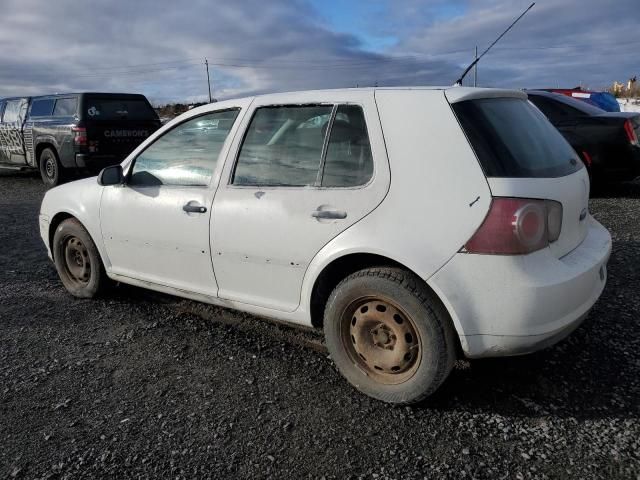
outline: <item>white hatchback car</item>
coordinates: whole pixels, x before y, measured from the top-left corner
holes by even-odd
[[[588,212],[589,176],[575,152],[521,91],[453,87],[429,88],[353,89],[276,94],[221,102],[197,108],[168,123],[142,144],[119,166],[105,168],[98,178],[81,180],[47,191],[40,213],[40,232],[65,286],[75,297],[94,297],[110,279],[297,324],[324,328],[328,349],[340,372],[360,391],[387,402],[403,404],[419,401],[435,391],[446,378],[459,354],[471,358],[514,355],[535,351],[562,339],[579,325],[604,289],[611,236]]]

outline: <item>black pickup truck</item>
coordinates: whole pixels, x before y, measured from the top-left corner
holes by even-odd
[[[159,118],[145,96],[137,94],[97,93],[76,93],[33,97],[24,97],[0,99],[0,168],[29,169],[39,169],[44,182],[49,188],[57,185],[69,177],[72,170],[82,170],[94,173],[105,166],[119,163],[135,148],[161,125]]]

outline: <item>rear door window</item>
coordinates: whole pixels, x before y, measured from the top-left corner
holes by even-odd
[[[113,97],[88,97],[85,101],[84,113],[87,120],[103,121],[122,120],[153,120],[157,118],[155,112],[145,99],[129,99]]]
[[[478,158],[486,176],[491,177],[536,178],[547,178],[564,176],[575,172],[583,166],[573,149],[543,114],[526,100],[513,98],[491,98],[464,101],[451,105]]]
[[[76,114],[77,108],[77,97],[70,97],[68,98],[61,98],[56,100],[55,104],[54,113],[53,111],[54,116],[72,116]]]
[[[238,158],[232,182],[235,185],[287,186],[310,186],[316,183],[322,157],[324,142],[333,108],[333,105],[307,105],[305,106],[284,106],[262,107],[257,109],[247,130]]]
[[[50,116],[52,115],[54,106],[54,99],[42,99],[40,100],[34,100],[31,107],[30,114],[31,117]]]

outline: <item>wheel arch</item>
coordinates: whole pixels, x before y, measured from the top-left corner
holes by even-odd
[[[59,212],[51,219],[49,227],[48,238],[48,245],[51,253],[53,250],[53,241],[55,232],[60,224],[64,221],[68,219],[72,218],[76,220],[86,229],[86,228],[78,218],[72,214],[68,212]]]
[[[91,230],[87,225],[79,216],[68,211],[60,211],[53,216],[49,224],[48,241],[49,250],[53,256],[53,242],[56,230],[62,222],[68,219],[74,219],[84,228],[96,247],[101,260],[105,268],[110,264],[102,248],[102,244],[101,239],[96,239]]]
[[[402,269],[411,273],[421,280],[424,286],[440,304],[449,315],[451,321],[451,325],[456,333],[458,352],[462,352],[461,337],[464,333],[461,329],[455,313],[450,308],[450,303],[440,297],[439,293],[413,270],[400,262],[384,255],[371,253],[349,253],[333,259],[326,265],[322,269],[314,280],[309,303],[309,312],[312,325],[316,328],[321,328],[323,324],[324,309],[329,296],[333,290],[343,279],[359,270],[376,267],[393,267]]]
[[[46,139],[41,141],[36,145],[34,153],[35,161],[37,167],[40,168],[40,157],[44,149],[49,148],[53,151],[54,155],[59,158],[59,156],[56,145],[50,139]]]
[[[312,325],[317,328],[321,328],[323,323],[324,308],[329,297],[334,288],[346,277],[355,272],[366,268],[386,266],[402,268],[411,271],[400,263],[388,257],[382,255],[370,253],[349,253],[336,258],[325,265],[315,279],[311,291],[311,295],[309,304],[311,321]]]

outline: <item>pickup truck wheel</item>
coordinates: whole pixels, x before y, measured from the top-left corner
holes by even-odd
[[[357,389],[374,398],[393,404],[409,404],[419,402],[435,391],[447,377],[454,365],[456,348],[455,335],[448,314],[433,295],[413,273],[396,268],[372,268],[359,271],[344,279],[334,290],[330,296],[325,309],[324,326],[327,347],[340,373]]]
[[[49,189],[56,186],[63,182],[64,176],[64,171],[59,161],[56,153],[50,148],[45,148],[41,153],[39,159],[39,164],[41,176],[44,183]]]
[[[55,231],[52,248],[55,265],[60,278],[66,289],[73,295],[80,298],[93,298],[104,289],[108,280],[106,276],[104,267],[97,249],[89,234],[77,219],[67,219],[61,223]]]

